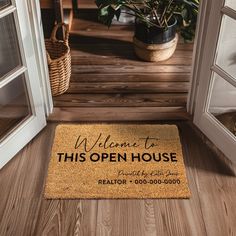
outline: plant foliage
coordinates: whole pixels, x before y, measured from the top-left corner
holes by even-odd
[[[120,15],[123,9],[127,9],[126,13],[132,15],[133,15],[148,27],[155,26],[159,27],[166,28],[173,22],[173,18],[176,18],[177,22],[178,28],[182,36],[186,40],[193,40],[195,33],[198,12],[199,6],[199,0],[95,0],[99,10],[99,17],[100,21],[109,26],[110,26],[114,17],[115,17],[119,20]]]

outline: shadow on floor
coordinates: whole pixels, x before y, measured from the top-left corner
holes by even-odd
[[[236,175],[235,171],[235,167],[233,163],[225,157],[217,150],[217,153],[211,148],[212,144],[201,135],[199,131],[192,126],[194,125],[186,124],[186,121],[184,125],[180,123],[179,126],[181,140],[183,147],[184,154],[185,160],[185,164],[190,167],[203,170],[209,172],[216,173],[222,175],[235,177]]]
[[[133,45],[133,43],[131,42],[119,39],[106,38],[102,37],[94,37],[75,34],[71,34],[70,39],[70,43],[71,47],[73,50],[77,50],[91,54],[92,54],[100,56],[111,56],[121,58],[128,60],[138,60],[134,52]]]

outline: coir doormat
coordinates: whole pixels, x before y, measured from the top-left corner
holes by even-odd
[[[92,125],[59,125],[56,129],[55,138],[52,150],[45,190],[45,197],[49,199],[54,198],[59,199],[72,198],[180,198],[190,198],[190,193],[186,177],[181,145],[178,132],[178,128],[174,125],[121,125],[117,124],[113,125]]]

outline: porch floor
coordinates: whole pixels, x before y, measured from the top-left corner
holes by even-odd
[[[51,235],[68,236],[72,235],[89,236],[102,236],[106,235],[117,236],[146,236],[156,235],[165,236],[174,235],[221,236],[236,235],[236,203],[235,199],[236,191],[235,165],[230,164],[226,160],[220,159],[213,153],[199,137],[197,133],[188,122],[178,122],[183,149],[188,181],[192,195],[189,200],[173,200],[169,199],[153,200],[148,199],[140,200],[45,200],[43,196],[44,187],[56,123],[51,123],[28,145],[0,171],[0,235],[34,236]]]
[[[109,29],[105,26],[98,23],[96,14],[87,14],[82,11],[79,15],[80,19],[74,19],[72,25],[70,36],[70,42],[72,57],[72,76],[69,90],[63,95],[54,98],[54,112],[49,119],[55,121],[59,120],[70,121],[112,120],[166,120],[188,119],[189,117],[186,111],[186,107],[192,60],[193,48],[193,44],[186,44],[181,41],[178,45],[177,49],[173,57],[166,61],[158,63],[150,63],[141,61],[135,56],[132,43],[133,31],[133,27],[128,25],[117,25],[113,26]]]

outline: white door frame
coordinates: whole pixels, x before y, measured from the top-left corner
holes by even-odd
[[[200,3],[198,20],[197,24],[195,41],[194,46],[192,64],[191,77],[190,84],[190,88],[188,96],[187,105],[187,110],[190,115],[194,115],[195,103],[197,92],[197,88],[199,83],[200,73],[202,61],[202,55],[204,51],[203,49],[206,37],[206,33],[209,15],[211,10],[212,0],[201,0]]]
[[[41,88],[44,100],[44,107],[46,115],[47,116],[48,116],[52,113],[53,109],[53,102],[50,85],[48,67],[46,55],[46,51],[45,47],[43,29],[41,15],[40,0],[27,0],[27,4],[30,20],[31,28],[32,32],[35,37],[33,38],[34,42],[34,48],[39,69],[40,77]]]

